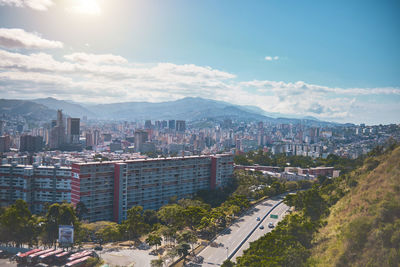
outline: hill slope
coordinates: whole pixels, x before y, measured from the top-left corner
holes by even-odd
[[[28,120],[39,121],[49,121],[56,117],[56,111],[49,108],[44,105],[32,102],[32,101],[17,100],[7,99],[0,99],[0,114],[5,114],[13,116],[21,116]]]
[[[71,103],[63,100],[58,100],[54,98],[48,97],[49,98],[35,99],[31,101],[45,106],[53,110],[63,109],[63,113],[70,115],[68,116],[77,117],[81,117],[86,116],[91,117],[95,117],[96,115],[84,107],[80,105],[75,103]]]
[[[357,185],[331,208],[326,225],[320,229],[313,242],[312,256],[307,263],[312,266],[399,266],[400,262],[400,147],[376,158],[367,158],[357,180]]]

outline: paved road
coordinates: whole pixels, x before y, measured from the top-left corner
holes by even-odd
[[[271,213],[275,215],[275,214],[278,215],[278,219],[273,219],[269,216],[261,223],[264,227],[264,229],[262,230],[258,228],[241,247],[232,258],[231,261],[236,261],[236,257],[243,255],[244,250],[248,249],[250,245],[250,243],[255,241],[267,233],[273,230],[267,226],[271,222],[276,226],[278,222],[282,220],[287,213],[290,207],[282,203],[274,209]]]
[[[207,246],[199,255],[205,258],[202,266],[219,266],[227,259],[227,255],[230,255],[240,244],[247,236],[260,222],[255,219],[258,217],[263,218],[274,206],[280,202],[283,198],[272,198],[274,199],[269,199],[257,205],[236,221],[237,222],[227,229],[226,233],[218,236],[215,242],[220,245],[216,247]],[[268,231],[268,227],[263,230],[258,229],[252,234],[259,237]],[[280,208],[285,204],[281,204],[276,208],[278,213],[282,213],[285,208]],[[270,222],[266,219],[261,223],[265,226],[265,222]],[[253,240],[250,238],[246,243],[248,244],[249,240]],[[271,213],[275,214],[275,210]],[[283,218],[281,215],[279,219]]]

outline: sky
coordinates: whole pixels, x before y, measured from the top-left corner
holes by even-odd
[[[30,99],[46,97],[89,103],[111,103],[131,101],[163,102],[190,96],[226,101],[233,104],[258,106],[267,112],[298,116],[309,116],[328,121],[375,124],[400,123],[400,1],[342,0],[332,1],[242,0],[0,0],[0,98],[15,99]]]

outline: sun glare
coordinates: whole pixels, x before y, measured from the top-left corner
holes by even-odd
[[[100,15],[101,13],[101,9],[97,1],[95,0],[76,0],[78,1],[74,1],[74,4],[70,10],[76,13],[91,15]]]

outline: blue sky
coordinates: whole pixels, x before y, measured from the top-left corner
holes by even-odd
[[[400,1],[272,1],[204,0],[200,1],[184,0],[145,1],[101,0],[0,0],[0,98],[31,98],[47,96],[88,102],[159,101],[172,100],[188,96],[197,96],[246,105],[255,105],[269,112],[309,116],[331,121],[362,123],[400,123],[400,30]]]

